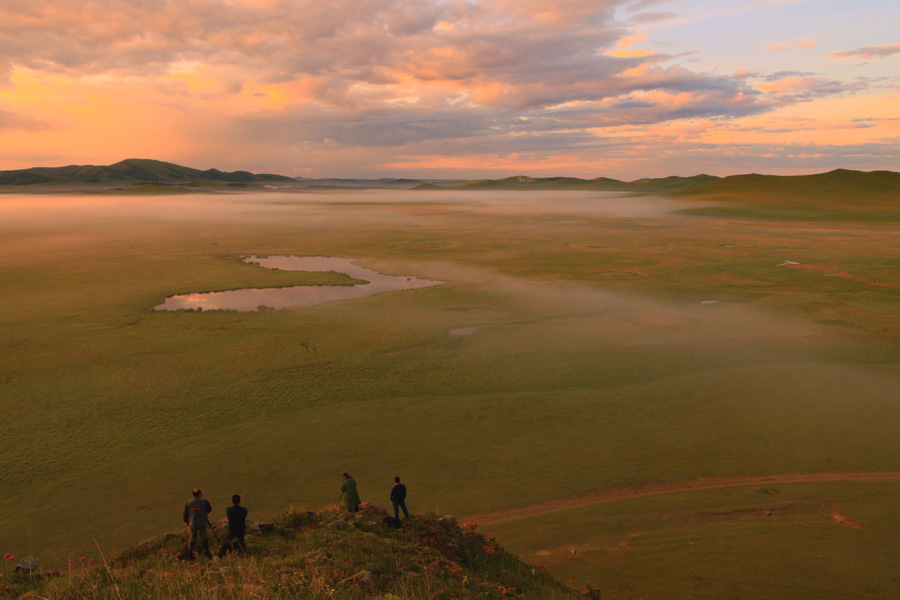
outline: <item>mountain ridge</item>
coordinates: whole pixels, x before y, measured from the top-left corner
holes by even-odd
[[[228,183],[273,182],[293,182],[293,178],[272,174],[254,174],[247,171],[224,172],[217,169],[211,169],[204,171],[153,159],[127,159],[107,166],[83,165],[72,165],[60,167],[36,167],[18,170],[0,171],[0,185],[18,185],[87,183],[98,184],[181,183],[203,181],[212,181]]]
[[[783,176],[752,173],[721,177],[705,174],[640,179],[625,181],[602,176],[590,179],[563,176],[541,177],[518,175],[495,179],[449,180],[445,179],[383,178],[376,179],[291,177],[268,173],[257,174],[242,170],[230,172],[213,169],[201,170],[157,160],[131,158],[107,166],[73,165],[58,167],[38,167],[0,172],[0,186],[27,188],[44,184],[58,187],[91,185],[124,186],[124,192],[170,193],[189,190],[193,186],[223,185],[233,187],[271,184],[282,190],[373,189],[453,190],[562,190],[656,194],[726,203],[743,202],[798,205],[816,203],[845,207],[855,205],[860,197],[868,204],[893,205],[900,199],[900,173],[892,171],[861,171],[838,169],[819,174]]]

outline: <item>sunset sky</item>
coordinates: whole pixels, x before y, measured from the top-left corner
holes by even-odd
[[[757,172],[780,174],[814,173],[839,168],[900,170],[900,1],[891,0],[144,0],[4,0],[0,5],[0,170],[74,164],[109,164],[127,158],[154,158],[197,168],[241,169],[309,177],[500,177],[517,174],[621,178]]]

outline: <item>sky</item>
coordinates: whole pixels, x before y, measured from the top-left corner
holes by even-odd
[[[806,174],[839,168],[900,171],[900,1],[890,0],[3,0],[0,4],[0,170],[76,164],[109,164],[128,158],[151,158],[203,169],[244,170],[308,177],[492,178],[513,175],[636,178],[705,173],[722,176],[739,173]]]

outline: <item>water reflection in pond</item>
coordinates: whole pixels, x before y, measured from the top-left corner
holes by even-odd
[[[178,295],[167,298],[162,304],[155,306],[154,310],[232,310],[242,312],[250,312],[265,309],[278,309],[302,307],[338,300],[364,297],[384,292],[414,289],[439,285],[443,282],[412,277],[386,275],[354,264],[352,258],[327,257],[273,256],[263,257],[250,256],[243,261],[267,268],[291,271],[338,272],[369,283],[354,285],[313,285],[256,289],[252,288],[227,291]]]

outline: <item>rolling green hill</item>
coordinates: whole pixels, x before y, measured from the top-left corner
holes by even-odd
[[[592,191],[614,191],[648,193],[665,193],[694,187],[718,179],[708,175],[698,175],[691,177],[672,177],[652,179],[641,179],[629,182],[603,177],[588,180],[568,177],[554,177],[538,178],[526,176],[515,176],[497,180],[487,179],[473,180],[443,184],[423,184],[413,189],[424,190],[458,189],[471,190],[559,190]]]
[[[214,169],[203,171],[161,161],[146,159],[127,159],[109,166],[75,165],[60,167],[38,167],[22,170],[0,171],[0,185],[28,186],[38,184],[93,184],[196,183],[208,181],[228,183],[233,182],[251,183],[258,182],[294,182],[293,178],[270,174],[255,174],[245,171],[225,172]]]
[[[863,172],[840,169],[825,173],[801,176],[779,176],[752,174],[732,176],[708,181],[678,192],[678,196],[707,200],[751,202],[755,204],[799,205],[815,205],[823,207],[840,207],[864,210],[869,208],[891,206],[900,209],[900,173],[888,171]]]

